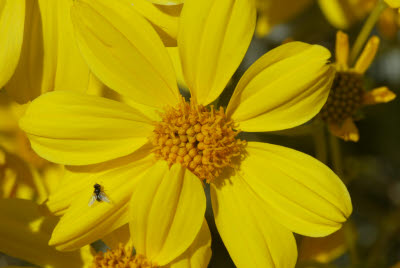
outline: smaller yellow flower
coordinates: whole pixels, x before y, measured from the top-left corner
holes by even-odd
[[[312,261],[316,261],[320,263],[328,263],[336,259],[341,256],[346,252],[348,248],[346,242],[344,229],[343,228],[328,236],[315,238],[313,237],[303,237],[299,246],[299,262]]]
[[[363,85],[363,75],[373,61],[379,46],[380,41],[378,37],[374,36],[370,39],[353,67],[348,66],[349,43],[347,34],[338,30],[336,41],[336,60],[335,65],[337,72],[327,101],[320,113],[321,118],[328,124],[331,133],[336,136],[341,138],[346,141],[353,141],[355,142],[359,140],[359,134],[354,122],[355,117],[360,108],[364,106],[388,102],[395,98],[395,94],[386,87],[382,87],[376,88],[370,91],[366,91]]]
[[[282,23],[291,19],[306,9],[313,1],[309,0],[256,0],[256,4],[258,16],[257,20],[256,33],[256,37],[262,37],[268,34],[273,26]]]
[[[388,39],[395,39],[398,31],[399,31],[400,27],[400,13],[396,12],[398,11],[390,8],[386,8],[382,13],[377,24],[379,31],[380,34],[384,37]]]
[[[129,229],[127,224],[117,229],[103,238],[110,251],[97,253],[88,245],[74,251],[66,252],[57,251],[54,247],[47,245],[58,219],[53,216],[48,216],[46,210],[32,201],[19,199],[0,199],[0,252],[42,267],[51,268],[103,268],[122,267],[145,268],[165,267],[172,268],[207,267],[211,256],[211,236],[205,219],[200,230],[192,244],[184,253],[168,262],[166,266],[157,266],[158,257],[166,257],[161,254],[167,245],[166,240],[161,237],[155,239],[148,233],[135,236],[140,239],[131,238]],[[133,245],[137,254],[132,254]],[[164,227],[161,222],[160,228]]]
[[[392,8],[399,8],[400,6],[400,0],[385,0],[386,3]]]

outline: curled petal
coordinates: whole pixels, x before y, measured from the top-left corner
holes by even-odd
[[[333,67],[326,64],[331,52],[321,46],[308,44],[300,42],[290,42],[274,49],[267,53],[258,60],[248,69],[239,82],[229,103],[227,113],[235,122],[239,123],[239,128],[244,131],[271,131],[287,129],[304,123],[317,114],[326,102],[335,72]]]

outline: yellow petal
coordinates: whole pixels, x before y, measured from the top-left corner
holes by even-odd
[[[399,8],[400,6],[400,0],[385,0],[385,1],[390,7],[395,8]]]
[[[122,171],[132,169],[134,173],[137,168],[141,168],[142,165],[146,166],[151,164],[155,161],[150,154],[152,147],[148,145],[146,145],[134,153],[124,157],[102,163],[85,166],[67,166],[65,170],[65,175],[61,178],[58,186],[56,190],[52,192],[46,204],[49,210],[56,215],[63,215],[69,207],[73,200],[70,196],[78,196],[84,191],[86,192],[88,187],[93,190],[93,186],[96,182],[96,178],[105,177],[110,177],[106,174],[112,174],[121,170]]]
[[[203,221],[206,205],[206,201],[204,192],[201,181],[193,174],[178,164],[173,165],[170,170],[165,161],[158,161],[154,166],[137,185],[131,199],[130,208],[131,219],[130,224],[133,245],[136,249],[137,254],[141,254],[151,261],[155,262],[159,265],[166,265],[187,250],[194,240],[200,229]]]
[[[184,3],[184,0],[146,0],[148,1],[156,4],[165,5],[173,5],[180,4]]]
[[[334,123],[329,123],[328,126],[330,131],[333,135],[342,139],[346,141],[350,141],[357,142],[359,139],[359,132],[352,118],[347,118],[344,122],[340,124]]]
[[[57,6],[55,10],[50,10],[57,15],[57,67],[55,77],[54,86],[54,90],[78,90],[82,92],[86,91],[88,87],[90,75],[89,68],[81,55],[77,45],[73,29],[70,12],[73,4],[73,0],[62,0],[57,1],[49,0],[53,2],[57,2]]]
[[[336,45],[335,49],[336,57],[336,63],[339,69],[347,69],[348,67],[349,46],[349,44],[348,35],[342,32],[343,31],[338,31],[336,35]]]
[[[68,252],[58,252],[55,248],[48,245],[51,232],[57,222],[57,218],[53,217],[43,217],[41,212],[39,206],[32,202],[27,200],[13,199],[0,199],[0,251],[17,258],[28,261],[36,265],[47,267],[61,268],[82,267],[91,263],[90,257],[87,259],[90,250],[90,246],[84,247],[80,251]]]
[[[163,38],[162,33],[165,33],[170,39],[174,40],[174,46],[176,46],[176,41],[178,30],[178,26],[179,16],[176,15],[176,13],[166,12],[162,9],[155,5],[150,2],[152,1],[144,0],[124,0],[130,2],[133,8],[141,14],[152,23],[156,30]],[[174,5],[172,8],[180,13],[181,5]],[[165,44],[165,40],[162,38]]]
[[[357,4],[357,1],[339,0],[318,0],[319,5],[321,10],[330,24],[339,29],[344,29],[348,28],[356,21],[360,19],[368,13],[361,9],[359,4]]]
[[[25,103],[35,98],[41,94],[44,60],[44,36],[39,5],[42,1],[24,1],[26,5],[25,8],[25,18],[23,42],[20,55],[20,59],[13,75],[5,87],[9,95],[16,101],[20,103]],[[51,59],[52,53],[54,51],[49,51],[47,59]]]
[[[188,90],[188,87],[184,79],[182,68],[181,61],[179,54],[179,51],[177,47],[169,47],[167,49],[172,61],[175,71],[175,73],[177,77],[177,81],[180,88],[186,91]]]
[[[207,222],[204,218],[203,224],[197,236],[191,246],[177,259],[167,267],[172,268],[200,268],[207,267],[209,263],[211,256],[211,235],[208,227]]]
[[[148,22],[141,16],[125,1],[114,1],[102,0],[96,1],[81,0],[75,1],[72,11],[72,19],[75,26],[78,43],[81,51],[91,69],[102,82],[122,95],[129,97],[138,102],[149,106],[161,108],[168,104],[173,105],[180,101],[180,96],[177,86],[173,66],[160,38]]]
[[[363,51],[357,61],[354,68],[356,72],[363,74],[368,69],[375,57],[377,51],[379,47],[380,39],[376,36],[374,36],[369,39]]]
[[[228,105],[227,113],[235,122],[239,123],[239,128],[244,131],[272,131],[285,129],[297,126],[309,120],[318,113],[326,102],[334,75],[334,68],[325,64],[330,56],[329,50],[317,45],[311,45],[299,42],[290,42],[272,50],[264,55],[249,68],[240,80]]]
[[[328,263],[342,255],[347,250],[347,246],[344,233],[343,228],[338,231],[328,236],[319,238],[303,237],[300,245],[299,252],[299,260],[304,261],[308,260],[312,260],[317,261],[323,263]]]
[[[381,103],[386,103],[391,101],[396,98],[396,94],[390,90],[386,87],[379,87],[365,93],[363,97],[363,105],[371,105]]]
[[[125,104],[95,96],[85,95],[70,91],[56,91],[45,94],[31,103],[25,115],[20,121],[20,126],[28,135],[33,149],[42,157],[53,162],[62,164],[81,165],[97,163],[123,156],[135,151],[146,143],[153,129],[150,120],[133,108]]]
[[[0,90],[6,84],[13,74],[18,63],[20,56],[23,38],[24,29],[25,7],[25,0],[2,0],[0,3],[0,48],[1,46],[0,55]]]
[[[207,0],[200,1],[194,0],[186,0],[182,10],[180,26],[178,36],[178,45],[182,62],[183,73],[186,81],[189,87],[193,98],[200,104],[208,104],[217,98],[225,87],[242,60],[250,43],[255,27],[256,13],[254,1],[240,0],[219,0],[221,1]]]
[[[307,236],[317,237],[327,235],[339,229],[352,212],[352,205],[348,191],[340,179],[326,166],[312,157],[297,151],[287,148],[270,144],[254,142],[250,142],[247,147],[248,156],[241,162],[241,170],[245,182],[258,197],[264,201],[267,210],[274,219],[292,231]]]
[[[257,198],[239,173],[229,177],[230,181],[220,185],[211,184],[211,197],[213,210],[218,231],[232,259],[237,267],[294,267],[296,262],[297,256],[296,242],[292,233],[283,226],[271,218],[271,214],[261,200],[257,200]]]
[[[138,183],[148,169],[150,169],[154,162],[154,156],[149,154],[149,150],[143,150],[126,157],[100,164],[82,167],[74,167],[71,174],[65,179],[61,183],[58,191],[51,196],[47,204],[49,209],[67,207],[64,214],[55,228],[49,244],[56,246],[57,250],[72,250],[93,242],[97,240],[125,224],[129,222],[128,206],[132,193]],[[87,205],[93,194],[94,189],[93,185],[99,183],[111,203],[97,201],[91,206]]]

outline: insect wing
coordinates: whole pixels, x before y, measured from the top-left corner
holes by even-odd
[[[94,194],[93,193],[89,201],[88,206],[91,207],[96,200],[96,195]]]
[[[101,192],[100,192],[99,196],[102,201],[109,203],[111,203],[111,202],[108,197],[107,197],[105,193]]]

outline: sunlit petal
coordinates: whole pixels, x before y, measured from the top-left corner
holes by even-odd
[[[161,108],[169,104],[174,105],[181,99],[177,86],[173,67],[167,52],[161,40],[148,21],[141,16],[125,1],[112,1],[102,0],[96,1],[80,0],[74,2],[74,7],[72,11],[72,19],[75,26],[78,43],[81,51],[91,69],[102,82],[122,95],[129,97],[137,102],[151,106]]]
[[[325,165],[313,158],[303,153],[287,148],[270,144],[254,142],[249,142],[247,148],[248,156],[241,163],[241,170],[243,179],[256,195],[265,202],[269,215],[292,231],[304,235],[316,237],[327,235],[339,229],[352,212],[352,205],[348,191],[340,179]]]
[[[246,72],[240,80],[230,101],[226,112],[235,122],[239,124],[239,128],[244,131],[270,131],[286,129],[305,123],[318,113],[326,102],[334,76],[334,68],[326,64],[331,52],[320,46],[297,42],[290,42],[274,49],[267,53],[253,64]]]
[[[20,121],[21,128],[27,133],[33,148],[40,156],[53,162],[62,164],[81,165],[97,163],[126,155],[138,149],[146,143],[153,128],[149,119],[144,115],[128,105],[96,96],[85,95],[70,91],[57,91],[48,93],[33,101],[25,115]]]
[[[250,43],[255,27],[256,14],[254,1],[240,0],[205,0],[201,1],[195,0],[186,0],[182,10],[181,19],[178,37],[178,45],[182,62],[183,73],[186,81],[191,91],[192,97],[200,104],[208,104],[217,98],[225,87],[242,60]]]
[[[158,161],[150,171],[145,176],[136,187],[131,200],[130,209],[131,218],[130,227],[132,237],[132,241],[137,253],[145,256],[160,265],[164,265],[172,261],[184,252],[192,243],[200,230],[204,216],[206,203],[204,191],[200,180],[193,174],[178,164],[174,165],[170,169],[165,161]]]
[[[222,239],[234,262],[237,267],[294,267],[297,257],[296,243],[293,234],[287,229],[274,220],[268,211],[268,207],[254,195],[251,189],[240,175],[237,174],[232,176],[221,185],[211,185],[211,199],[217,227]]]

